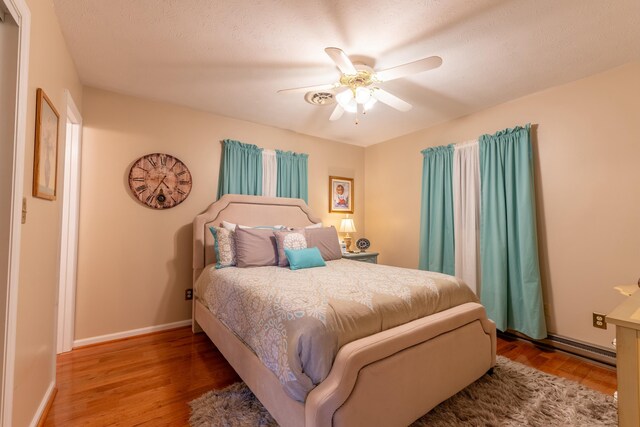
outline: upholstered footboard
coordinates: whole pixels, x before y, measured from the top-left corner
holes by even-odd
[[[339,351],[329,376],[309,394],[304,405],[288,397],[277,379],[243,343],[205,308],[200,301],[195,301],[194,332],[200,325],[249,387],[281,426],[327,427],[332,426],[406,426],[437,405],[479,378],[495,364],[496,346],[495,325],[487,318],[483,307],[475,303],[464,304],[347,344]]]
[[[317,426],[406,426],[479,378],[495,365],[496,343],[495,325],[487,319],[484,308],[477,303],[468,303],[450,309],[347,344],[339,351],[330,374],[307,398],[305,411],[306,427]]]

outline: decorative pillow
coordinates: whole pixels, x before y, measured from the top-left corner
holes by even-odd
[[[212,226],[211,225],[210,230],[214,237],[215,242],[214,247],[217,262],[215,268],[218,269],[236,265],[236,252],[235,233],[224,228]]]
[[[285,253],[290,265],[290,269],[294,270],[317,267],[326,266],[320,251],[317,247],[310,247],[312,248],[294,250],[292,249],[285,249]]]
[[[307,240],[307,247],[316,247],[319,249],[322,256],[325,261],[340,259],[342,258],[342,253],[336,229],[333,227],[326,227],[324,228],[319,228],[305,229],[305,236]]]
[[[285,254],[285,249],[290,249],[295,250],[307,248],[307,242],[305,237],[304,230],[295,230],[291,231],[275,231],[274,234],[275,235],[278,253],[278,265],[282,267],[288,266],[289,264],[288,260]]]
[[[235,233],[237,266],[243,268],[247,267],[268,266],[277,265],[277,250],[276,241],[273,230],[269,229],[245,228],[237,227]]]
[[[282,225],[278,225],[268,226],[269,225],[261,226],[250,226],[240,225],[233,223],[228,222],[226,221],[222,221],[222,226],[228,230],[233,231],[235,231],[236,227],[242,228],[243,229],[247,229],[254,228],[261,229],[280,230],[286,228]]]

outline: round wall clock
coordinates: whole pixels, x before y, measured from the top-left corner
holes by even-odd
[[[361,238],[356,241],[356,246],[360,251],[365,252],[370,246],[370,242],[368,239],[364,238]]]
[[[171,155],[160,153],[152,153],[144,156],[135,161],[130,170],[129,177],[129,185],[135,197],[144,204],[155,209],[167,209],[178,205],[188,197],[192,186],[192,176],[184,163]]]

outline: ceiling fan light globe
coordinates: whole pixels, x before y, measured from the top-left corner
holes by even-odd
[[[368,101],[364,104],[364,110],[367,111],[368,111],[373,108],[373,106],[377,103],[377,99],[373,97],[370,97]]]
[[[349,89],[339,93],[335,96],[336,101],[337,101],[342,107],[346,109],[349,104],[353,99],[353,95],[352,91]]]
[[[344,110],[351,113],[355,113],[357,112],[358,104],[355,99],[352,98],[347,105],[342,108],[346,109]]]
[[[371,90],[365,87],[358,87],[355,91],[355,99],[357,103],[362,104],[366,104],[371,98]]]

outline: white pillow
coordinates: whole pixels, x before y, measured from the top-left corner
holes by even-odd
[[[305,229],[310,229],[321,228],[323,227],[322,223],[317,223],[305,227]]]
[[[284,225],[262,226],[250,226],[240,225],[233,223],[228,222],[226,221],[222,221],[222,227],[230,231],[235,231],[236,227],[237,226],[242,229],[250,229],[254,228],[267,229],[280,230],[286,227],[282,226]]]

